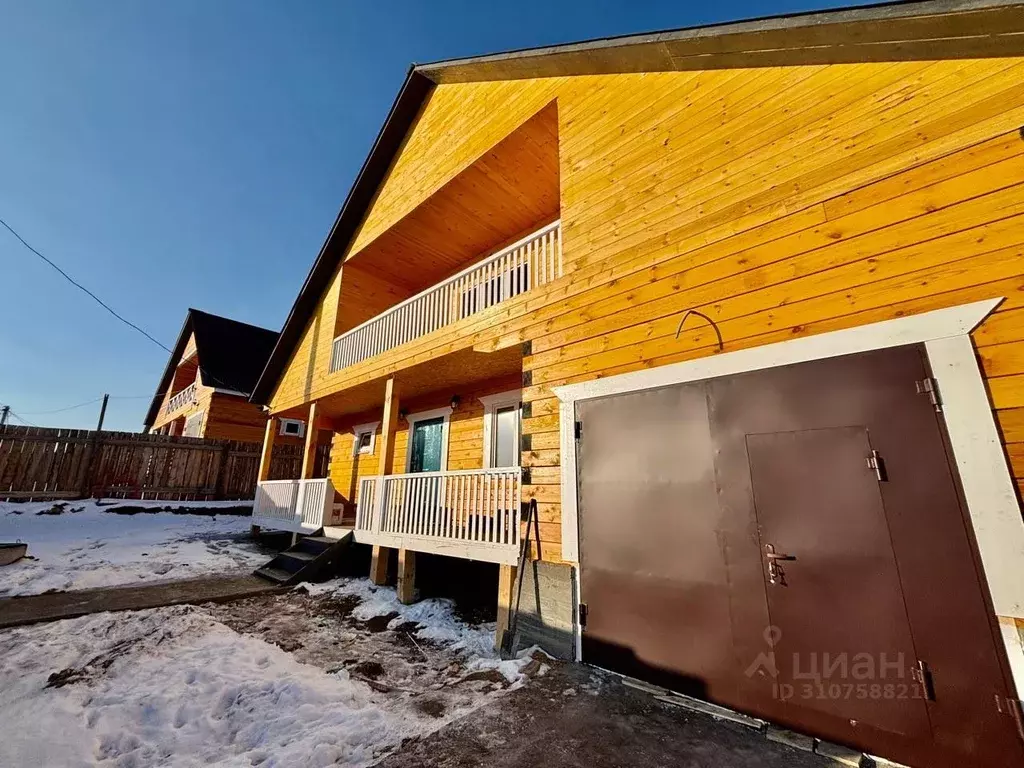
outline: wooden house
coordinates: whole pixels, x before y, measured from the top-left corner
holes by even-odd
[[[146,415],[144,425],[146,432],[154,433],[262,443],[268,418],[262,407],[250,402],[249,398],[278,338],[278,332],[193,309],[189,309]],[[282,441],[298,444],[305,439],[305,420],[280,420],[278,427]]]
[[[298,419],[333,433],[329,478],[260,483],[253,522],[292,530],[317,531],[334,496],[352,508],[354,538],[375,548],[371,576],[380,583],[397,555],[399,596],[414,599],[415,555],[423,553],[496,562],[499,621],[524,580],[520,634],[561,653],[913,765],[1010,765],[1022,760],[1020,695],[1024,687],[1024,530],[1019,499],[1024,476],[1024,4],[968,0],[885,5],[595,41],[413,67],[289,315],[252,398],[270,409],[264,452],[278,436],[277,419]],[[529,532],[534,562],[517,575],[517,548]]]

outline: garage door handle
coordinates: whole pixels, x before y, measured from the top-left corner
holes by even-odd
[[[793,561],[797,559],[794,555],[780,553],[776,553],[773,545],[769,544],[766,547],[766,558],[770,561]]]
[[[795,556],[776,552],[775,547],[771,544],[767,544],[765,548],[768,567],[769,583],[773,585],[777,583],[786,586],[785,574],[778,564],[779,561],[789,561],[796,560]]]

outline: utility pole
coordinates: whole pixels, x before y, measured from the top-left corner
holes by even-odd
[[[96,429],[97,433],[102,430],[109,397],[109,394],[104,394],[103,397],[100,411],[98,425]]]
[[[10,410],[10,405],[4,405],[0,411],[0,427],[6,426]]]

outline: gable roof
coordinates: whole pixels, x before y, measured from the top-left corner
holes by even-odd
[[[194,334],[200,372],[204,385],[240,393],[247,396],[252,393],[278,339],[278,332],[190,308],[143,423],[147,429],[154,423],[167,390],[171,385],[175,369],[180,361],[190,337]]]
[[[1024,55],[1024,0],[913,0],[824,11],[785,15],[520,50],[411,66],[393,105],[286,320],[279,339],[251,396],[252,401],[265,404],[334,272],[343,257],[433,87],[438,84],[581,75],[860,62],[982,58]]]

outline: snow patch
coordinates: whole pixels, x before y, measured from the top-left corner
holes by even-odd
[[[42,765],[191,766],[196,764],[283,766],[367,765],[408,737],[423,733],[424,723],[344,674],[329,674],[300,663],[289,654],[254,637],[240,635],[189,606],[128,613],[102,614],[0,633],[0,689],[5,691],[0,707],[0,765]],[[81,672],[77,680],[55,688],[52,673],[65,670]]]
[[[183,502],[124,500],[113,503],[90,500],[58,503],[64,507],[60,514],[48,514],[55,502],[0,503],[0,541],[22,541],[28,543],[28,558],[0,569],[0,597],[116,585],[154,580],[187,578],[238,569],[251,570],[269,559],[246,538],[250,524],[249,516],[215,514],[218,508],[245,506],[248,502]],[[154,511],[137,514],[117,514],[112,511],[125,505]],[[177,514],[159,509],[185,507],[203,510],[203,514]]]
[[[421,626],[412,634],[417,638],[434,642],[466,656],[495,657],[494,642],[495,623],[487,623],[473,626],[462,622],[455,614],[455,604],[452,600],[434,598],[422,600],[411,605],[401,604],[393,588],[375,586],[366,579],[350,579],[342,578],[319,584],[304,583],[297,586],[314,595],[348,596],[358,598],[360,602],[351,613],[354,618],[361,621],[395,613],[399,614],[388,623],[387,628],[393,629],[407,622],[415,622]]]

